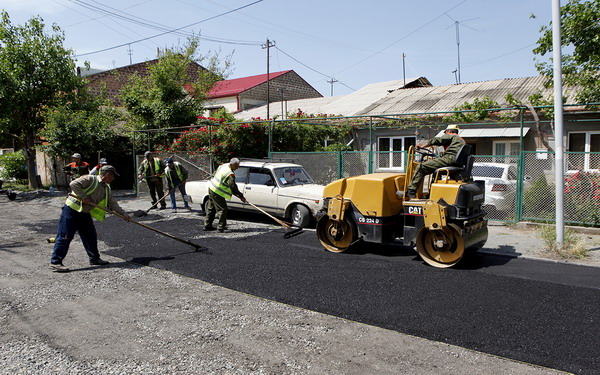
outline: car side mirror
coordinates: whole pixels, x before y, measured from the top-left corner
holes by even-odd
[[[272,186],[276,185],[274,183],[274,181],[270,180],[266,182],[265,185],[268,186]]]

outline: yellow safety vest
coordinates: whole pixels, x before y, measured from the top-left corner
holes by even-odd
[[[69,196],[66,201],[65,204],[72,209],[78,212],[83,212],[83,208],[82,203],[79,199]],[[100,208],[94,207],[89,212],[91,216],[99,221],[103,221],[105,217],[106,212]],[[99,187],[100,183],[100,178],[99,176],[94,179],[92,184],[88,188],[84,189],[84,194],[88,195],[92,193]],[[106,185],[105,192],[105,198],[96,205],[106,208],[110,191],[110,185]]]
[[[180,165],[178,162],[174,162],[174,169],[180,181],[183,181],[183,174],[181,171]],[[167,166],[165,170],[166,176],[167,178],[169,183],[169,187],[173,188],[175,187],[172,180],[171,175],[172,174],[168,173],[171,169],[171,168]]]
[[[153,158],[154,162],[154,172],[157,174],[154,176],[158,177],[162,177],[164,175],[160,174],[159,175],[160,165],[160,160],[157,158]],[[146,159],[142,161],[143,170],[143,174],[146,175],[148,170],[149,164],[147,160],[148,159]],[[143,177],[146,178],[146,176]]]
[[[226,199],[231,199],[232,191],[230,187],[225,182],[227,179],[233,172],[228,164],[222,164],[217,170],[214,176],[210,181],[212,186],[208,186],[210,190]]]

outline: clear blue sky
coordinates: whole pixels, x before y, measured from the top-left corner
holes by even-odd
[[[461,73],[461,83],[537,75],[532,50],[540,35],[539,28],[551,21],[551,1],[527,0],[422,0],[418,1],[376,0],[365,2],[342,0],[319,1],[249,0],[3,0],[0,6],[8,12],[13,24],[21,24],[33,16],[40,15],[48,26],[54,22],[64,30],[66,37],[65,45],[79,55],[78,66],[87,60],[92,68],[109,69],[143,61],[155,58],[157,49],[183,44],[187,38],[183,34],[195,32],[207,38],[201,41],[201,54],[220,49],[222,56],[233,52],[234,69],[229,79],[266,73],[266,50],[260,47],[268,38],[275,42],[276,48],[271,48],[271,72],[292,69],[326,97],[331,94],[331,78],[338,80],[334,85],[334,95],[347,94],[368,84],[403,78],[403,53],[405,57],[406,78],[424,76],[437,86],[456,83],[457,55],[456,20],[459,26]],[[130,43],[131,57],[127,45],[97,53],[89,53]],[[179,32],[153,37],[166,31],[180,28]],[[233,12],[230,11],[254,3],[244,8]]]

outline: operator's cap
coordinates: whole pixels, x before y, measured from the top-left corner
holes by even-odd
[[[73,158],[77,158],[81,159],[82,157],[80,153],[74,153],[74,154],[70,156]]]
[[[99,160],[99,164],[103,165],[107,165],[108,163],[106,159],[107,158],[100,158]]]
[[[459,126],[455,124],[451,124],[447,126],[446,130],[460,130]]]
[[[144,157],[146,157],[146,158],[151,155],[152,155],[152,152],[151,151],[147,151],[144,153]]]
[[[115,168],[113,166],[109,165],[104,165],[100,170],[100,174],[104,174],[110,172],[112,173],[116,176],[120,176],[117,172]]]

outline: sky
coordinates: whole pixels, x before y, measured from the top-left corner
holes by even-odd
[[[93,69],[108,70],[157,58],[157,50],[185,45],[188,35],[195,34],[201,37],[199,54],[208,55],[218,52],[222,59],[230,54],[233,65],[228,79],[267,73],[267,38],[273,46],[268,49],[270,60],[270,72],[293,70],[324,96],[348,94],[372,83],[410,78],[424,77],[436,86],[461,83],[533,76],[537,75],[533,51],[540,36],[540,26],[549,24],[551,19],[551,0],[423,0],[417,1],[383,0],[360,1],[346,0],[105,0],[1,0],[0,7],[8,12],[12,24],[23,24],[36,15],[41,17],[47,26],[57,24],[65,32],[65,46],[73,50],[79,67],[87,60]]]

